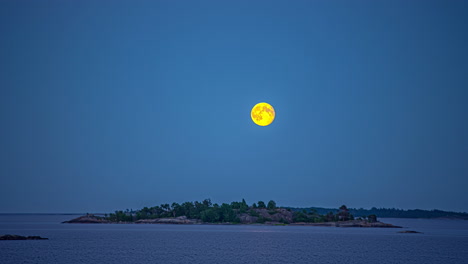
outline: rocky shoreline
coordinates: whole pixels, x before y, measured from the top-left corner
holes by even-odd
[[[213,225],[213,223],[205,223],[198,219],[188,219],[187,217],[183,216],[172,218],[141,219],[133,222],[112,222],[104,218],[92,215],[86,215],[67,221],[61,223],[87,224],[183,224],[187,225],[194,224],[202,224]],[[369,222],[365,220],[351,220],[349,221],[328,222],[318,223],[313,223],[299,222],[287,224],[275,221],[267,222],[263,224],[249,223],[239,223],[245,225],[274,225],[297,226],[312,226],[335,227],[356,227],[379,228],[400,228],[402,227],[380,222]],[[234,223],[219,223],[220,224],[230,225]],[[218,223],[214,223],[217,225]]]
[[[181,217],[171,218],[167,218],[147,219],[143,219],[135,221],[134,223],[139,224],[204,224],[201,220],[197,219],[188,219],[188,218],[184,216],[179,216]]]

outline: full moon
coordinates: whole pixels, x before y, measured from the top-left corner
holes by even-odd
[[[273,121],[275,117],[275,110],[270,104],[263,102],[257,104],[252,108],[251,113],[251,117],[254,123],[260,126],[266,126],[270,125]]]

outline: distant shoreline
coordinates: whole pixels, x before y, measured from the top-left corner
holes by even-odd
[[[0,213],[0,215],[82,215],[85,213]],[[92,213],[95,215],[105,215],[105,213]]]
[[[464,212],[446,211],[434,209],[433,210],[411,209],[382,208],[376,208],[375,207],[368,209],[363,209],[349,208],[349,213],[357,217],[366,216],[374,213],[378,218],[419,219],[453,219],[468,220],[468,212]],[[315,211],[320,214],[326,214],[329,212],[337,213],[339,209],[319,207],[283,207],[295,211]],[[0,215],[83,215],[87,212],[80,212],[64,213],[60,212],[56,213],[48,213],[12,212],[0,212]],[[107,213],[96,212],[90,214],[101,216],[105,216]]]
[[[468,220],[468,213],[451,211],[412,209],[407,210],[392,208],[379,208],[373,207],[369,209],[357,208],[348,208],[344,205],[339,208],[307,207],[303,208],[293,207],[277,207],[275,202],[271,200],[267,203],[260,201],[251,205],[247,204],[243,198],[241,202],[224,203],[220,204],[212,203],[210,199],[206,199],[201,202],[185,202],[181,204],[175,203],[143,208],[139,210],[134,210],[116,211],[108,214],[104,212],[92,213],[92,215],[106,219],[112,222],[134,222],[140,220],[162,218],[170,218],[184,216],[191,219],[197,219],[209,223],[225,222],[250,223],[279,222],[285,224],[297,222],[317,223],[354,220],[368,220],[373,222],[380,218],[417,219],[435,219]],[[82,212],[2,212],[0,216],[19,215],[46,215],[79,216],[86,214]]]
[[[388,219],[418,219],[439,220],[459,220],[464,221],[468,220],[468,218],[452,217],[404,217],[384,216],[378,216],[379,219],[383,219],[381,218]],[[17,215],[45,215],[43,216],[50,215],[61,215],[65,216],[70,215],[86,215],[83,213],[0,213],[0,216],[5,216],[12,215],[10,216]],[[101,216],[105,216],[107,214],[105,213],[90,213],[93,215]],[[131,223],[133,222],[128,222]]]
[[[379,216],[380,219],[417,219],[438,220],[458,220],[463,221],[468,220],[468,219],[461,218],[457,217],[438,217],[434,218],[420,217],[385,217]],[[83,213],[0,213],[0,216],[5,215],[3,216],[12,215],[45,215],[43,216],[50,215],[65,215],[63,216],[72,215],[77,215],[81,216],[86,214]],[[92,213],[92,215],[102,216],[106,215],[106,213]],[[128,223],[134,223],[132,222],[125,222]],[[206,223],[207,225],[212,223]],[[233,225],[235,224],[230,224]]]

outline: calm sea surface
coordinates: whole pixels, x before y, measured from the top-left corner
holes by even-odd
[[[68,215],[0,215],[0,234],[37,235],[50,238],[44,241],[0,241],[0,263],[182,263],[458,263],[468,263],[468,221],[458,220],[388,219],[380,219],[384,222],[405,226],[404,230],[417,230],[424,234],[399,234],[400,229],[312,227],[272,226],[175,225],[98,224],[63,224],[59,222],[76,217]]]

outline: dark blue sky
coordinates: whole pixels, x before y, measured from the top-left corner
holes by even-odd
[[[282,206],[367,207],[395,207],[468,211],[468,14],[468,1],[138,1],[10,1],[0,1],[0,212],[101,212],[210,198],[216,202],[228,202],[245,198],[249,203],[272,199]],[[278,115],[269,127],[256,126],[250,119],[250,108],[263,101],[273,104]]]

